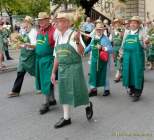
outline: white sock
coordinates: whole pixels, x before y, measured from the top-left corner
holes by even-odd
[[[70,112],[69,105],[65,105],[67,104],[63,105],[64,118],[66,120],[68,120],[70,117],[70,113],[69,115]]]

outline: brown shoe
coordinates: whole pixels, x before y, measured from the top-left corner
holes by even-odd
[[[8,98],[17,97],[19,96],[19,93],[11,92],[8,94]]]

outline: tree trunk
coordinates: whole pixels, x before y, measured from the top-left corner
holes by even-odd
[[[67,11],[68,7],[68,3],[64,3],[64,10]]]
[[[12,14],[9,13],[9,15],[8,13],[9,17],[11,28],[11,32],[13,32],[13,21]]]

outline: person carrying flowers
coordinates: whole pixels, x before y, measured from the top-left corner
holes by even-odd
[[[86,115],[88,120],[92,118],[93,114],[93,111],[92,104],[89,100],[88,93],[88,89],[85,81],[84,76],[82,65],[82,58],[81,58],[84,51],[79,38],[79,32],[74,31],[71,26],[73,25],[72,21],[72,17],[76,14],[72,11],[62,12],[58,13],[56,21],[56,26],[59,32],[56,38],[55,51],[54,56],[55,54],[54,65],[52,72],[51,79],[54,85],[56,84],[55,77],[57,69],[58,69],[58,83],[59,97],[60,103],[61,105],[62,103],[64,116],[56,123],[54,127],[56,128],[60,128],[71,124],[70,110],[70,106],[77,107],[78,107],[82,105],[89,105],[85,108],[86,112]]]
[[[30,16],[26,16],[23,21],[23,30],[22,34],[16,33],[12,33],[11,36],[11,41],[12,45],[16,48],[19,48],[20,50],[19,62],[17,70],[17,76],[13,86],[12,90],[8,95],[8,97],[16,97],[20,95],[20,93],[22,85],[26,72],[28,72],[31,76],[35,76],[35,50],[36,40],[37,32],[32,26],[32,18]]]

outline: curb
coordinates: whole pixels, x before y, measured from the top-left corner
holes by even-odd
[[[0,74],[2,74],[8,72],[16,71],[17,69],[17,67],[8,67],[10,68],[5,68],[0,70]]]

